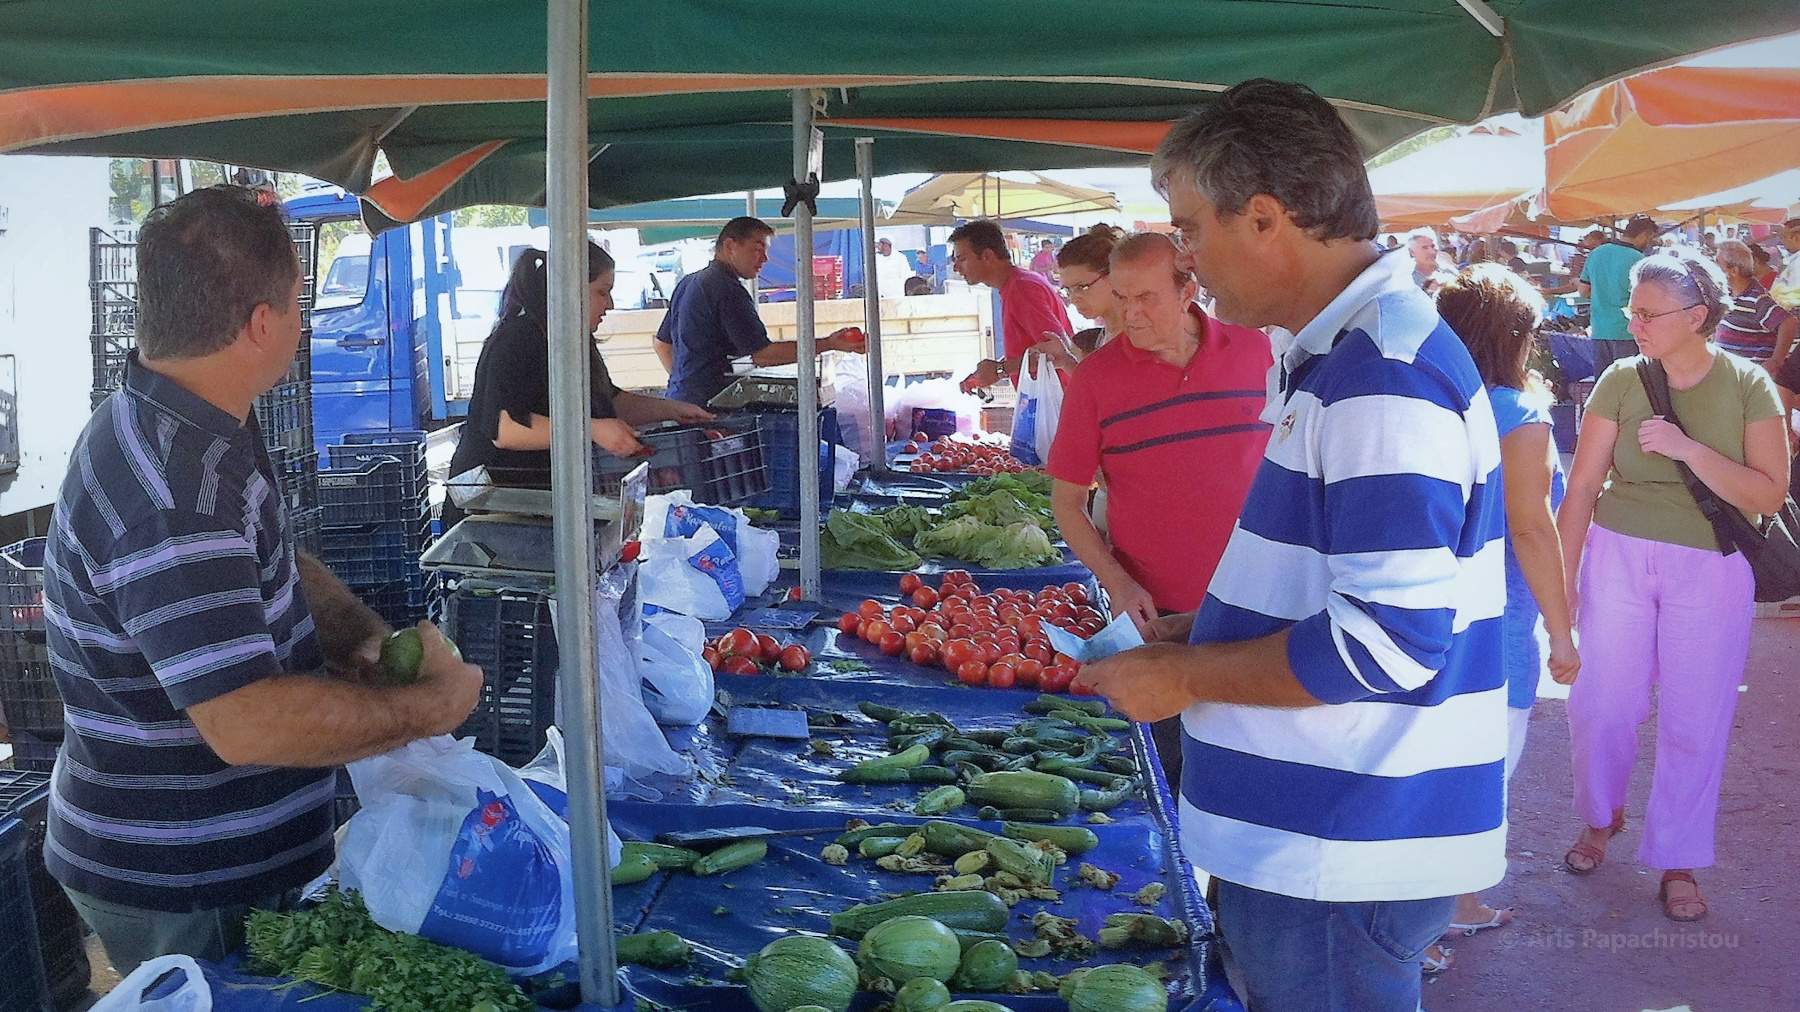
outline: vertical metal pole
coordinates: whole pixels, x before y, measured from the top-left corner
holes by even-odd
[[[870,410],[870,431],[873,447],[865,447],[865,455],[873,448],[874,457],[864,460],[873,474],[881,474],[887,470],[884,395],[885,374],[882,357],[880,298],[877,273],[875,269],[876,241],[874,232],[875,210],[872,188],[874,138],[857,138],[855,142],[856,166],[861,185],[860,198],[860,222],[863,238],[865,294],[864,298],[865,330],[867,338],[868,401]]]
[[[579,949],[578,967],[583,1001],[611,1008],[619,1001],[610,886],[605,865],[606,817],[597,679],[594,533],[589,506],[593,488],[589,430],[589,335],[586,325],[586,241],[588,109],[588,0],[551,0],[548,6],[547,217],[550,227],[547,268],[553,519],[561,666],[557,686],[561,695]]]
[[[748,190],[746,194],[746,216],[757,217],[758,208],[755,190]],[[758,298],[759,278],[754,276],[748,280],[749,290],[754,303]]]
[[[795,207],[797,369],[798,373],[798,430],[796,471],[800,487],[800,588],[805,599],[817,600],[820,590],[820,514],[818,468],[819,444],[818,401],[813,272],[813,215],[804,201]],[[813,118],[811,91],[802,88],[792,90],[793,142],[793,178],[802,183],[808,179]]]

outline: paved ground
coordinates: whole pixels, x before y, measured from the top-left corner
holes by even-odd
[[[1432,1012],[1508,1009],[1566,1009],[1630,1012],[1688,1007],[1694,1012],[1773,1012],[1800,1007],[1800,789],[1800,619],[1766,619],[1757,621],[1725,774],[1718,830],[1718,866],[1695,874],[1710,903],[1710,916],[1696,925],[1668,921],[1653,900],[1659,877],[1633,861],[1639,836],[1631,829],[1616,839],[1604,866],[1589,877],[1574,877],[1561,868],[1561,858],[1579,830],[1572,812],[1565,707],[1560,699],[1542,699],[1534,710],[1525,754],[1512,786],[1509,877],[1485,896],[1494,906],[1516,906],[1520,917],[1509,927],[1454,941],[1455,964],[1425,990],[1424,1007]],[[1647,726],[1627,814],[1634,823],[1641,820],[1649,779],[1655,716]]]

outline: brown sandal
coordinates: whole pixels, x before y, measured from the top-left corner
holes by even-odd
[[[1598,869],[1605,859],[1605,851],[1579,839],[1564,855],[1564,865],[1570,873],[1578,875],[1587,875]],[[1625,826],[1624,811],[1616,811],[1613,821],[1606,831],[1606,839],[1610,839],[1622,832]],[[1583,864],[1576,864],[1575,857],[1582,859]]]
[[[1657,897],[1658,902],[1662,904],[1666,917],[1676,922],[1694,922],[1702,919],[1708,914],[1708,905],[1703,896],[1699,895],[1697,883],[1691,873],[1683,871],[1666,871],[1662,876]],[[1669,895],[1668,885],[1672,882],[1684,882],[1695,887],[1696,893],[1693,897],[1674,898]]]

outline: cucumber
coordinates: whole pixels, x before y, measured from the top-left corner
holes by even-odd
[[[832,841],[846,847],[856,846],[864,839],[871,837],[883,837],[888,836],[903,837],[917,830],[918,826],[913,824],[884,823],[847,831]]]
[[[898,708],[872,702],[860,702],[858,706],[859,711],[870,718],[885,723],[889,723],[905,715],[905,711]]]
[[[931,918],[954,930],[1002,932],[1007,924],[1010,909],[998,897],[985,891],[968,890],[918,894],[880,903],[855,905],[830,917],[830,934],[859,939],[878,923],[902,916],[923,916]]]
[[[702,856],[699,852],[689,849],[650,842],[624,841],[622,845],[622,854],[628,857],[634,854],[641,854],[662,869],[686,870]]]
[[[927,851],[942,856],[956,858],[972,851],[984,849],[988,840],[995,838],[995,834],[979,829],[952,823],[934,820],[926,823],[922,829]]]
[[[660,968],[667,968],[685,964],[691,959],[692,949],[689,943],[673,932],[667,931],[654,931],[645,933],[622,936],[616,939],[617,958],[619,963]]]
[[[1093,812],[1109,811],[1134,795],[1137,789],[1137,782],[1129,780],[1123,784],[1102,790],[1089,789],[1080,791],[1078,800],[1082,810]]]
[[[985,806],[978,810],[978,818],[984,821],[1046,822],[1055,822],[1063,817],[1059,812],[1047,809],[1023,808],[1002,809],[989,806]]]
[[[968,799],[973,803],[1001,808],[1035,808],[1056,811],[1061,818],[1071,815],[1079,808],[1080,793],[1074,782],[1062,776],[1023,770],[990,773],[971,779],[967,789]]]
[[[1005,837],[1022,840],[1048,842],[1073,857],[1098,847],[1099,841],[1095,833],[1083,826],[1055,827],[1013,823],[1003,824],[1002,832]]]
[[[702,857],[689,868],[694,875],[705,876],[725,873],[741,869],[762,860],[767,854],[768,846],[764,839],[738,841],[727,845]]]
[[[1047,694],[1040,694],[1036,699],[1024,705],[1023,709],[1027,712],[1039,714],[1051,714],[1058,710],[1070,710],[1096,717],[1104,717],[1107,711],[1106,704],[1099,700],[1082,700]]]
[[[857,845],[860,856],[871,860],[894,854],[905,841],[906,837],[866,837]]]
[[[940,815],[962,806],[966,802],[963,790],[955,786],[941,786],[927,793],[918,801],[913,810],[916,815],[931,816]]]
[[[924,764],[930,757],[930,749],[924,745],[914,745],[898,753],[863,761],[840,773],[838,778],[845,783],[885,782],[879,779],[871,780],[862,779],[872,777],[879,778],[892,772],[902,772]]]

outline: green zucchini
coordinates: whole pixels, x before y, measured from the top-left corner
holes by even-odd
[[[986,831],[953,823],[934,820],[925,824],[922,830],[926,843],[926,849],[934,854],[952,858],[959,857],[971,851],[984,849],[987,841],[996,835]]]
[[[631,841],[623,841],[622,846],[622,853],[627,856],[634,854],[642,854],[662,869],[685,870],[701,857],[700,853],[691,849],[649,842]]]
[[[932,918],[952,929],[985,932],[999,932],[1005,930],[1010,910],[999,898],[985,891],[960,891],[922,893],[880,903],[855,905],[830,917],[830,934],[851,938],[860,938],[876,925],[899,916],[923,916]]]
[[[621,855],[620,861],[609,871],[609,879],[612,885],[627,885],[642,882],[654,875],[659,869],[654,860],[644,854],[626,852]]]
[[[618,963],[661,968],[669,968],[687,963],[692,958],[692,946],[672,931],[655,931],[622,936],[615,939]]]
[[[961,961],[961,947],[951,930],[935,919],[919,915],[906,915],[885,920],[870,928],[861,939],[855,961],[870,975],[907,982],[922,975],[946,982],[957,972]]]
[[[1003,809],[990,806],[984,806],[978,810],[977,817],[984,821],[1047,822],[1059,821],[1063,817],[1059,812],[1048,809],[1026,808],[1009,808]]]
[[[743,971],[752,1003],[758,1012],[785,1012],[809,1004],[821,1006],[833,1012],[846,1012],[858,988],[858,969],[850,955],[827,939],[809,935],[788,935],[770,943],[749,959]]]
[[[1015,823],[1005,823],[1002,828],[1003,835],[1013,839],[1048,842],[1074,857],[1093,849],[1100,844],[1096,834],[1087,828],[1078,826],[1060,827],[1043,826]]]
[[[832,841],[845,847],[852,847],[869,837],[893,836],[902,837],[909,835],[918,828],[915,824],[883,823],[847,831]]]
[[[1015,876],[1029,885],[1045,885],[1049,883],[1054,868],[1046,854],[1038,849],[1029,847],[1021,841],[1005,838],[994,838],[987,843],[986,850],[998,868]]]
[[[1017,954],[1003,941],[983,941],[963,951],[958,969],[953,981],[959,991],[976,992],[1000,992],[1012,983],[1019,967]]]
[[[1080,793],[1073,781],[1057,775],[1021,770],[990,773],[971,779],[967,791],[969,800],[979,805],[989,805],[999,808],[1037,808],[1055,811],[1063,818],[1073,814],[1079,806]]]
[[[955,786],[941,786],[927,793],[918,801],[913,810],[916,815],[931,816],[940,815],[962,806],[966,802],[963,790]]]
[[[736,841],[705,855],[695,862],[690,869],[695,876],[707,876],[726,873],[744,868],[761,860],[767,855],[768,846],[765,839]]]

